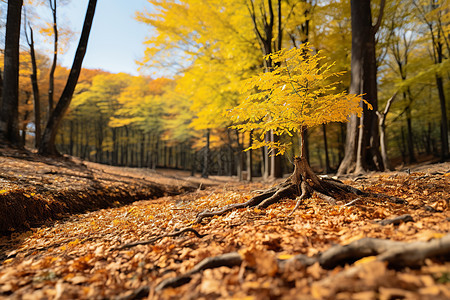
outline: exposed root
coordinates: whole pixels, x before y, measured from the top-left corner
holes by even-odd
[[[337,245],[314,257],[310,257],[300,254],[287,260],[278,260],[278,272],[283,272],[293,263],[299,263],[304,267],[310,266],[318,262],[322,268],[328,269],[332,269],[337,266],[352,263],[362,258],[370,256],[376,256],[376,261],[386,262],[388,267],[395,268],[415,267],[423,265],[425,259],[442,256],[448,260],[450,251],[450,234],[449,234],[440,239],[436,239],[426,242],[403,242],[371,238],[364,238],[353,242],[347,245]],[[240,254],[236,252],[232,252],[218,256],[207,258],[202,261],[198,264],[190,271],[177,277],[166,279],[156,286],[155,291],[160,291],[169,287],[177,287],[190,282],[192,275],[206,269],[215,268],[223,266],[230,267],[241,265],[244,261]]]
[[[190,277],[194,274],[207,269],[215,268],[224,266],[229,267],[237,266],[241,264],[243,260],[240,254],[236,252],[231,252],[218,256],[206,258],[196,265],[193,269],[186,273],[180,276],[173,278],[166,279],[156,286],[155,290],[158,291],[170,287],[177,287],[184,284],[189,282],[191,278]]]
[[[450,234],[448,234],[440,239],[434,239],[428,242],[413,242],[409,243],[372,238],[364,238],[353,242],[344,246],[339,245],[331,248],[320,255],[318,261],[323,268],[330,269],[346,263],[351,263],[364,257],[371,256],[377,256],[376,260],[387,262],[389,266],[394,268],[415,267],[422,265],[425,259],[438,256],[446,256],[449,260],[450,248]]]
[[[144,241],[140,241],[132,243],[125,244],[118,247],[111,249],[114,250],[120,250],[134,247],[140,245],[145,245],[153,243],[165,237],[174,237],[182,234],[187,232],[191,232],[195,234],[198,238],[202,238],[206,236],[206,235],[199,234],[195,229],[188,227],[189,228],[184,228],[180,230],[174,230],[174,232],[166,234],[163,234],[152,238],[152,239]]]
[[[329,178],[318,178],[307,163],[306,159],[297,157],[294,161],[295,168],[293,174],[282,183],[266,190],[247,201],[247,202],[229,205],[217,211],[211,211],[207,210],[198,214],[194,223],[201,223],[202,219],[224,214],[232,210],[236,209],[252,207],[265,208],[284,199],[296,199],[296,204],[290,215],[295,211],[304,200],[314,195],[326,201],[331,205],[335,205],[336,201],[335,197],[344,194],[350,194],[368,197],[383,198],[398,204],[403,204],[407,201],[403,199],[381,194],[368,193],[351,186],[345,184],[341,181]]]
[[[290,216],[292,215],[303,201],[305,199],[309,197],[310,197],[311,192],[311,188],[305,181],[301,183],[301,195],[295,200],[297,200],[296,204],[294,208],[289,215]]]
[[[284,198],[293,198],[297,192],[297,187],[292,184],[288,186],[280,189],[270,197],[265,199],[258,204],[257,207],[260,208],[266,208],[270,205],[275,203]]]
[[[400,223],[412,222],[414,221],[411,215],[407,214],[406,214],[390,219],[385,219],[381,221],[378,221],[377,223],[383,226],[391,224],[398,225],[402,224]]]

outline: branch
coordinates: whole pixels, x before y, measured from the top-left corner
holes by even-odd
[[[256,15],[253,2],[254,1],[250,0],[251,6],[251,8],[248,4],[248,1],[246,4],[251,18],[254,25],[254,29],[259,41],[262,47],[264,40],[259,30],[258,31],[258,26],[256,20]],[[262,48],[263,50],[263,47]]]
[[[376,24],[372,27],[372,31],[374,35],[378,30],[379,28],[380,27],[384,12],[385,4],[385,0],[381,0],[380,5],[380,9]]]

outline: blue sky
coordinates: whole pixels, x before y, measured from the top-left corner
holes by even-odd
[[[143,11],[145,8],[150,9],[150,4],[145,0],[98,0],[86,56],[83,63],[83,68],[99,68],[114,73],[123,72],[138,75],[137,66],[134,60],[139,60],[143,57],[145,48],[143,44],[146,38],[151,35],[151,29],[148,25],[138,22],[133,18],[136,11]],[[66,6],[60,8],[59,18],[62,20],[67,20],[72,30],[76,32],[69,51],[61,57],[60,61],[63,66],[70,67],[72,63],[74,52],[76,48],[84,19],[88,0],[73,0]]]

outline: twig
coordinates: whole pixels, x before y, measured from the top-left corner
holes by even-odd
[[[125,244],[121,246],[112,249],[115,250],[120,250],[134,247],[140,245],[145,245],[153,243],[163,238],[168,237],[174,237],[182,234],[186,232],[191,232],[195,234],[198,238],[202,238],[206,236],[207,234],[203,235],[198,233],[195,229],[189,227],[179,230],[174,230],[174,232],[167,234],[160,235],[152,238],[152,239],[146,241],[142,241]]]
[[[353,200],[349,202],[342,206],[346,207],[354,205],[357,201],[361,200],[359,196],[358,198],[356,198]]]

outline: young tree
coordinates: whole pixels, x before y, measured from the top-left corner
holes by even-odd
[[[259,139],[255,139],[252,145],[253,150],[267,145],[270,149],[277,149],[277,154],[283,154],[291,144],[278,141],[268,141],[263,138],[267,132],[272,131],[277,135],[299,133],[304,138],[303,134],[305,129],[332,122],[343,122],[348,120],[349,115],[356,113],[361,116],[362,110],[360,106],[361,96],[357,95],[350,95],[345,92],[336,92],[336,79],[341,73],[331,72],[331,64],[321,64],[322,58],[320,53],[314,54],[307,44],[297,49],[283,50],[265,57],[274,62],[275,66],[271,72],[266,72],[248,79],[244,84],[243,91],[250,94],[237,106],[226,114],[236,123],[235,128],[247,132],[254,130],[259,134]],[[231,205],[218,212],[204,212],[198,215],[197,223],[204,218],[223,213],[235,208],[256,206],[261,209],[278,201],[282,198],[293,198],[298,196],[298,200],[294,210],[298,207],[302,200],[315,194],[329,202],[335,204],[334,195],[346,192],[361,194],[365,193],[337,181],[317,177],[309,166],[305,156],[305,150],[303,145],[300,157],[295,157],[295,168],[293,174],[284,182],[277,187],[268,190],[244,203]]]
[[[78,79],[81,70],[82,64],[87,48],[88,41],[97,2],[97,0],[89,0],[83,27],[78,46],[75,55],[72,67],[64,89],[56,107],[52,112],[47,123],[38,152],[43,155],[57,155],[58,153],[55,146],[55,138],[61,121],[70,104]]]
[[[15,0],[13,1],[8,1],[6,33],[4,61],[4,71],[2,97],[0,112],[0,138],[5,140],[16,146],[21,146],[21,139],[19,135],[18,106],[18,92],[19,88],[18,84],[19,80],[19,46],[21,22],[21,13],[23,2],[23,0]]]

